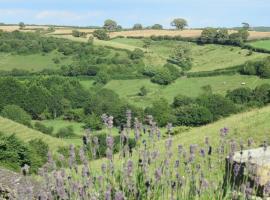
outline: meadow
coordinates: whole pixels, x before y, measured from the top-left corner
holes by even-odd
[[[61,65],[64,65],[72,63],[72,58],[61,54],[56,52],[50,52],[52,53],[45,54],[41,54],[21,55],[16,55],[8,53],[0,53],[0,70],[6,71],[10,71],[14,69],[25,70],[26,70],[30,72],[37,72],[41,71],[45,69],[59,69]],[[54,59],[58,59],[59,63],[55,64]]]
[[[270,40],[261,40],[257,41],[248,43],[253,46],[258,48],[262,48],[265,49],[270,50]]]
[[[264,83],[270,83],[270,79],[261,79],[255,76],[231,75],[233,76],[216,76],[212,77],[190,78],[179,78],[173,83],[167,86],[162,86],[152,83],[149,79],[131,80],[113,80],[108,83],[103,87],[110,89],[114,91],[122,98],[126,99],[131,103],[138,106],[143,107],[149,106],[153,101],[158,99],[163,98],[167,99],[171,104],[174,97],[179,94],[185,95],[191,97],[196,97],[203,93],[202,87],[205,86],[210,85],[213,93],[225,95],[228,90],[232,90],[241,87],[246,87],[253,88]],[[145,87],[148,92],[146,96],[142,97],[138,95],[141,87]],[[91,85],[91,82],[88,83]],[[241,84],[244,83],[244,85]]]

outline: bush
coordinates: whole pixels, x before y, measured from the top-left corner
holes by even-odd
[[[36,173],[41,166],[43,166],[47,159],[48,145],[43,142],[44,141],[38,140],[31,140],[28,144],[21,141],[14,135],[8,136],[4,136],[0,134],[0,163],[6,167],[18,171],[26,164],[31,167],[30,168],[30,172],[32,172]]]
[[[156,71],[154,76],[151,79],[152,82],[155,83],[162,85],[167,85],[171,83],[176,79],[174,75],[172,75],[168,69],[164,68],[163,68],[161,69],[160,69]]]
[[[133,60],[140,59],[144,56],[144,52],[140,49],[139,48],[135,48],[130,54],[129,56],[131,60],[132,59]]]
[[[258,86],[254,89],[253,94],[254,101],[259,102],[262,104],[265,104],[270,103],[270,84],[265,84]]]
[[[213,115],[213,119],[216,120],[220,118],[221,117],[225,117],[229,116],[229,115],[237,112],[238,111],[237,108],[232,101],[226,98],[221,95],[214,94],[212,95],[205,95],[198,97],[196,101],[199,105],[204,107],[208,109]]]
[[[36,122],[34,126],[35,129],[43,133],[48,135],[52,135],[54,128],[52,126],[48,127],[46,126],[40,122]]]
[[[176,125],[178,125],[183,126],[181,125],[188,126],[199,126],[207,124],[213,121],[213,115],[210,111],[210,110],[205,107],[194,104],[191,104],[191,105],[179,107],[174,111],[176,118]]]
[[[176,107],[186,106],[191,104],[195,101],[191,98],[180,94],[178,95],[174,98],[173,105],[173,107],[178,108]]]
[[[253,97],[253,94],[251,89],[249,88],[238,88],[232,91],[230,91],[227,93],[227,97],[235,103],[240,104],[245,104],[251,101]]]
[[[180,134],[188,131],[191,130],[191,127],[185,126],[176,126],[178,127],[174,127],[172,133],[171,131],[170,135],[174,136],[175,135],[179,135]],[[166,134],[170,134],[167,132],[166,132]]]
[[[95,114],[93,114],[88,116],[87,116],[84,121],[85,125],[84,126],[85,129],[97,130],[101,130],[103,126],[103,123],[101,122],[101,118]]]
[[[1,113],[1,115],[2,117],[10,119],[14,121],[30,127],[31,125],[31,117],[28,113],[18,106],[16,105],[8,105],[6,106],[5,106]]]
[[[98,29],[100,30],[96,30],[93,32],[93,36],[100,40],[109,40],[110,37],[109,36],[107,33],[107,31],[102,29]]]
[[[140,88],[140,92],[137,94],[140,96],[146,96],[148,92],[145,86],[143,86]]]
[[[60,128],[56,134],[56,137],[63,138],[71,138],[75,136],[76,136],[74,132],[74,128],[72,126],[68,126],[66,127]]]

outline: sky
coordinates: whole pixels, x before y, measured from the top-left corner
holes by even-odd
[[[112,19],[116,21],[124,27],[131,27],[136,23],[140,23],[145,26],[149,26],[157,23],[162,24],[165,28],[170,28],[170,22],[175,18],[185,18],[188,22],[190,28],[209,27],[231,27],[240,26],[242,22],[247,22],[252,26],[270,26],[270,0],[0,0],[0,22],[9,23],[17,23],[22,21],[27,24],[46,24],[84,26],[102,26],[105,19]]]

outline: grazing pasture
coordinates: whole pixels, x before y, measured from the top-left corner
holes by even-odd
[[[265,49],[270,50],[270,40],[258,40],[260,41],[250,42],[249,44],[257,48],[261,48]]]
[[[113,80],[106,84],[105,87],[114,91],[121,97],[133,104],[141,107],[145,107],[151,105],[152,101],[161,98],[165,98],[171,103],[176,95],[180,94],[192,97],[195,97],[203,93],[202,86],[210,85],[212,89],[213,93],[217,93],[225,95],[226,91],[235,89],[241,87],[247,87],[254,88],[259,85],[265,83],[270,83],[270,79],[261,79],[255,76],[250,76],[235,75],[231,76],[218,76],[212,77],[190,78],[182,78],[178,79],[173,83],[167,86],[162,86],[152,83],[149,79],[131,80]],[[148,92],[146,96],[142,97],[138,95],[141,87],[145,86],[145,87]],[[240,84],[245,83],[245,86]]]
[[[43,70],[44,69],[59,69],[61,65],[69,64],[72,62],[72,58],[68,56],[65,56],[57,52],[50,52],[52,53],[41,54],[21,55],[6,53],[0,53],[0,70],[9,71],[14,69],[25,70],[32,72],[38,72]],[[60,61],[57,65],[54,61],[57,57]]]
[[[238,47],[211,44],[205,45],[198,45],[193,43],[189,43],[191,50],[193,66],[192,67],[191,72],[205,71],[209,71],[231,67],[245,63],[246,61],[259,59],[263,58],[267,56],[267,54],[257,53],[253,53],[252,55],[248,55],[248,50],[242,49]],[[174,41],[153,41],[150,46],[148,51],[145,55],[144,60],[147,66],[156,67],[160,67],[164,65],[175,47],[179,44],[184,42]],[[143,41],[139,39],[116,38],[110,41],[139,48],[143,48]],[[117,47],[117,45],[114,46]]]

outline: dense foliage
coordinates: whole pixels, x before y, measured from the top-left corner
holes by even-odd
[[[270,78],[270,57],[266,57],[268,58],[258,61],[250,61],[244,64],[242,68],[240,69],[240,73],[247,75],[257,75],[263,78]]]
[[[47,161],[48,145],[43,142],[44,141],[38,140],[32,140],[28,143],[25,143],[19,140],[15,135],[7,136],[0,134],[0,165],[4,165],[4,166],[18,171],[19,170],[25,165],[31,166],[30,167],[30,172],[32,172],[36,173],[40,167],[42,167],[45,163]]]

